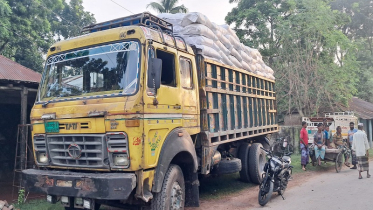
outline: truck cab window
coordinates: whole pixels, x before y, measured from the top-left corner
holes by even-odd
[[[162,61],[162,67],[161,80],[161,84],[164,85],[176,87],[176,83],[175,66],[175,58],[174,54],[169,53],[159,50],[156,51],[157,58],[161,59]]]
[[[189,89],[193,88],[192,73],[192,67],[190,59],[184,58],[185,57],[180,57],[180,72],[181,84],[183,88],[185,88]]]

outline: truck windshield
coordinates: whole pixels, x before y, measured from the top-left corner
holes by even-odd
[[[47,59],[46,66],[40,89],[38,96],[39,101],[44,101],[53,100],[59,98],[71,98],[95,96],[101,95],[106,97],[108,93],[110,96],[121,95],[129,95],[133,94],[137,91],[138,85],[140,51],[138,42],[134,41],[125,42],[110,44],[58,54],[51,56]]]

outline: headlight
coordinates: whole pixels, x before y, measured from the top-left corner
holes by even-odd
[[[272,160],[270,162],[271,169],[274,171],[276,166],[275,162]]]
[[[127,154],[115,154],[113,155],[114,163],[117,166],[128,166],[129,162]]]
[[[38,155],[38,162],[41,163],[47,163],[48,162],[48,158],[45,152],[39,152]]]

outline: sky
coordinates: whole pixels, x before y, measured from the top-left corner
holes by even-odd
[[[148,11],[154,14],[158,14],[153,10],[145,7],[151,2],[155,1],[159,2],[161,0],[83,0],[83,5],[86,11],[93,13],[95,17],[97,22],[101,22],[109,20],[127,16],[132,15],[131,11],[135,14],[141,13],[145,11]],[[230,4],[228,0],[179,0],[178,5],[184,4],[189,10],[189,12],[198,12],[202,13],[208,17],[212,22],[219,24],[225,24],[225,17],[238,3]],[[118,6],[118,4],[122,6]],[[124,8],[120,7],[123,6]]]

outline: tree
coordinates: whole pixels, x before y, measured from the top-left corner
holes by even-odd
[[[357,86],[358,91],[357,96],[367,101],[373,102],[373,81],[372,77],[373,73],[373,19],[372,20],[373,12],[372,8],[373,6],[373,2],[369,0],[336,0],[331,2],[332,8],[337,10],[344,14],[346,14],[351,21],[343,26],[342,31],[345,34],[358,45],[357,61],[358,60],[360,64],[359,83]]]
[[[0,0],[0,37],[8,36],[9,30],[10,25],[7,17],[11,14],[11,9],[5,0]]]
[[[58,10],[52,15],[51,19],[53,20],[52,29],[57,37],[58,35],[58,41],[62,37],[65,39],[79,35],[83,27],[90,25],[96,22],[94,15],[89,12],[85,11],[82,4],[84,0],[70,0],[69,5],[63,0],[63,6],[64,6],[62,10]]]
[[[264,60],[268,61],[269,65],[275,70],[278,111],[279,114],[289,114],[296,112],[303,116],[311,116],[323,111],[332,111],[346,105],[348,101],[356,91],[356,75],[359,65],[356,59],[357,46],[342,32],[341,28],[350,20],[345,14],[331,9],[328,1],[320,0],[231,0],[229,1],[239,3],[226,17],[227,24],[235,24],[235,29],[242,42],[251,47],[259,48]]]
[[[241,41],[245,44],[252,47],[260,49],[262,55],[267,57],[271,64],[274,57],[278,56],[278,50],[280,46],[279,42],[280,38],[277,32],[277,27],[280,21],[289,17],[292,6],[295,4],[287,0],[265,0],[267,1],[259,0],[230,0],[230,3],[234,2],[238,2],[238,5],[229,12],[225,19],[228,24],[235,23],[235,30]]]
[[[184,5],[176,6],[176,4],[180,1],[178,0],[161,0],[160,3],[156,2],[152,2],[147,5],[147,9],[149,7],[153,9],[159,13],[173,13],[171,14],[180,13],[184,13],[188,12],[188,10]]]
[[[55,8],[61,6],[60,0],[6,0],[11,10],[11,14],[7,15],[5,18],[9,25],[7,33],[0,33],[0,54],[12,59],[21,64],[37,71],[41,71],[43,62],[42,53],[46,53],[49,46],[53,40],[53,35],[50,31],[50,24],[48,20],[49,11],[42,7]]]
[[[65,38],[78,34],[79,29],[82,25],[89,24],[95,21],[93,17],[90,13],[84,12],[81,0],[71,0],[69,5],[63,0],[0,0],[0,54],[1,54],[33,70],[41,72],[43,67],[44,58],[43,57],[47,52],[49,48],[55,40],[53,39],[61,36]]]
[[[279,108],[280,111],[290,114],[295,110],[302,116],[318,115],[320,111],[336,111],[347,105],[349,99],[356,93],[357,73],[359,65],[355,58],[357,46],[352,42],[338,29],[345,24],[344,20],[339,12],[331,10],[330,6],[326,2],[319,0],[298,0],[294,9],[288,19],[282,21],[278,26],[277,32],[281,38],[278,58],[274,64],[275,73],[277,80],[277,93]]]

